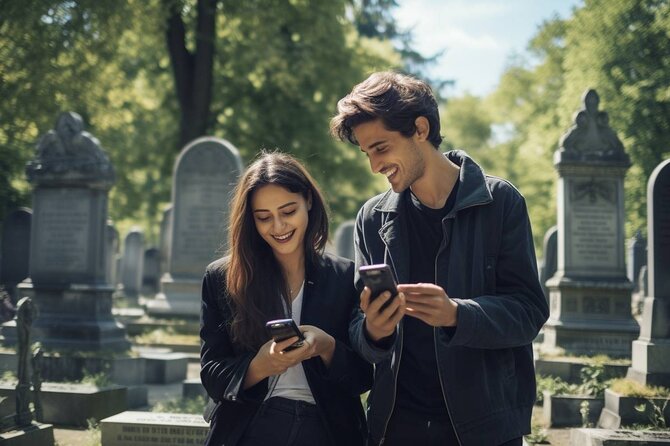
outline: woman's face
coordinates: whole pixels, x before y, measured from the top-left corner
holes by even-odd
[[[311,208],[311,201],[306,200],[300,193],[293,193],[280,186],[270,184],[261,187],[252,194],[251,201],[251,207],[256,228],[261,237],[269,244],[278,259],[287,258],[294,256],[303,256],[304,239],[308,223],[308,212]]]

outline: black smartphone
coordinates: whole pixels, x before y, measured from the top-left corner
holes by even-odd
[[[371,289],[371,296],[370,301],[372,301],[385,291],[390,291],[392,298],[380,309],[384,309],[398,293],[392,272],[389,266],[385,264],[376,264],[372,265],[360,266],[359,273],[365,285],[366,286]]]
[[[289,338],[296,336],[300,339],[295,342],[282,351],[290,351],[303,346],[305,338],[293,319],[278,319],[269,321],[266,324],[266,329],[275,342],[280,342]]]

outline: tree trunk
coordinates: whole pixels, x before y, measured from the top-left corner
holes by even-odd
[[[167,22],[166,40],[174,75],[180,113],[179,151],[186,144],[196,138],[205,135],[207,131],[210,109],[213,78],[213,63],[214,55],[216,10],[217,0],[197,0],[196,39],[195,53],[190,52],[186,47],[186,34],[185,25],[182,17],[183,1],[164,0],[164,4],[169,10]]]

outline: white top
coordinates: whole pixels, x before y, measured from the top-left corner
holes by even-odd
[[[270,397],[283,397],[288,399],[305,401],[309,403],[315,404],[314,398],[308,384],[302,364],[300,363],[287,369],[284,373],[280,375]],[[300,325],[302,304],[303,301],[304,281],[297,296],[292,302],[292,312],[293,318],[297,325]]]

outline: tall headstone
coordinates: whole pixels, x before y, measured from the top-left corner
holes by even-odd
[[[170,233],[172,213],[172,206],[170,203],[163,211],[162,219],[160,225],[160,243],[159,247],[160,257],[160,276],[168,272],[169,259],[170,253]]]
[[[200,290],[203,273],[207,265],[213,260],[221,256],[226,251],[229,207],[232,192],[243,167],[241,159],[236,148],[228,141],[211,137],[203,137],[193,141],[184,148],[176,161],[173,179],[172,201],[173,205],[170,233],[170,252],[168,272],[161,277],[161,292],[152,300],[146,302],[147,312],[151,315],[198,317],[200,309]]]
[[[109,219],[106,226],[106,249],[105,254],[106,276],[106,283],[112,286],[116,284],[117,269],[116,264],[116,256],[119,251],[119,235],[118,231]]]
[[[0,283],[10,295],[15,303],[19,300],[16,292],[16,286],[28,277],[29,273],[30,235],[32,216],[32,210],[25,208],[20,208],[8,214],[2,226],[2,241],[0,257]]]
[[[646,241],[639,230],[638,230],[634,236],[629,240],[627,248],[627,276],[630,281],[634,283],[634,292],[639,291],[638,281],[640,269],[646,264],[646,260],[647,255],[646,251],[647,247]]]
[[[549,300],[549,292],[546,286],[547,280],[553,277],[557,269],[557,237],[558,230],[557,226],[552,226],[545,234],[543,242],[543,249],[544,257],[541,271],[540,280],[546,298]]]
[[[120,271],[121,279],[121,289],[122,295],[126,298],[136,302],[141,291],[143,270],[144,252],[144,235],[142,230],[137,227],[133,227],[124,239],[124,248]]]
[[[354,261],[354,232],[355,222],[351,219],[340,224],[335,233],[335,246],[337,255]]]
[[[142,279],[142,294],[146,296],[154,296],[158,291],[160,276],[160,253],[157,247],[150,247],[144,251],[144,255]]]
[[[59,115],[55,129],[46,133],[39,141],[35,157],[26,167],[27,177],[33,188],[33,216],[30,241],[30,279],[18,285],[20,296],[30,296],[40,312],[33,325],[35,339],[50,350],[72,349],[79,351],[125,351],[129,347],[124,328],[114,320],[111,313],[113,288],[106,283],[105,254],[108,193],[115,179],[113,167],[97,139],[83,129],[83,121],[78,114],[70,112]],[[13,320],[2,325],[6,344],[16,345],[16,327]]]
[[[670,158],[660,164],[652,173],[648,183],[647,198],[648,250],[647,268],[648,280],[648,293],[644,300],[644,305],[640,337],[632,343],[632,365],[628,371],[628,377],[644,384],[659,386],[670,387]]]
[[[559,175],[558,186],[558,259],[557,272],[547,283],[550,295],[550,317],[545,325],[543,349],[549,351],[561,349],[570,354],[588,354],[604,353],[613,356],[630,356],[632,340],[637,337],[639,328],[631,313],[631,293],[634,286],[627,277],[624,259],[624,176],[631,164],[621,142],[609,125],[607,113],[598,110],[599,98],[595,90],[588,90],[584,96],[584,108],[576,114],[574,126],[562,137],[559,150],[554,154],[554,163]]]

